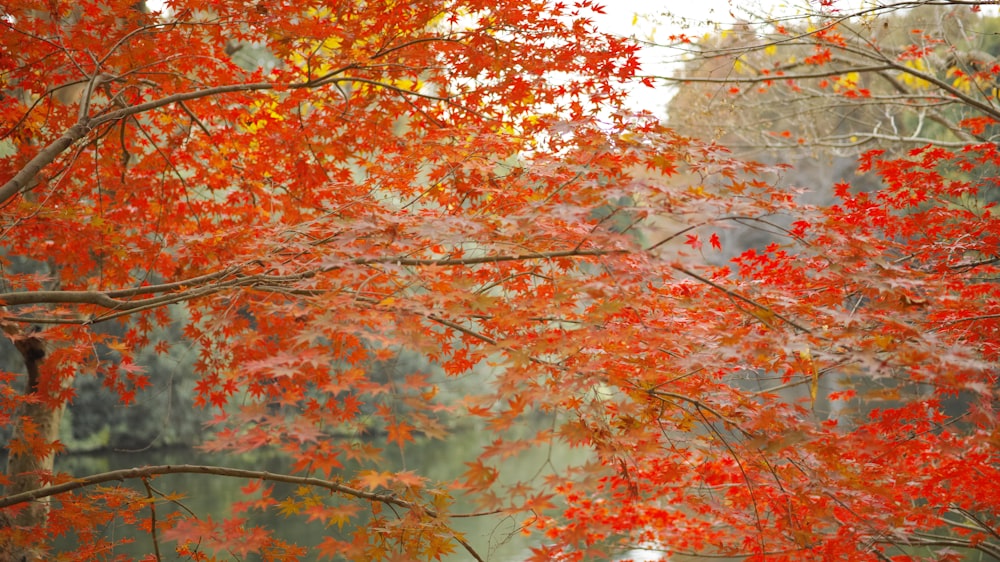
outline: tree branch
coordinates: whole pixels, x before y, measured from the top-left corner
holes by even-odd
[[[496,512],[486,512],[478,514],[440,514],[436,511],[397,497],[391,493],[379,493],[367,492],[332,481],[316,478],[261,471],[202,465],[157,465],[111,471],[78,478],[72,481],[7,496],[0,498],[0,508],[7,507],[62,494],[87,487],[109,482],[132,480],[143,480],[153,476],[168,474],[203,474],[236,478],[244,478],[296,484],[326,489],[364,500],[389,504],[408,509],[422,512],[434,518],[445,517],[467,517],[477,515],[488,515]]]
[[[148,486],[147,479],[153,476],[167,474],[204,474],[227,477],[255,479],[273,482],[281,482],[322,488],[359,499],[393,505],[412,511],[424,513],[435,519],[444,517],[449,518],[482,516],[500,513],[495,511],[466,514],[443,514],[413,502],[398,498],[392,493],[378,493],[368,492],[323,479],[260,471],[201,465],[158,465],[112,471],[92,475],[61,484],[50,486],[0,498],[0,508],[11,506],[61,494],[102,483],[140,479]],[[451,536],[476,560],[481,562],[484,560],[469,543],[456,534]]]
[[[427,98],[446,103],[481,116],[474,110],[453,102],[448,98],[443,98],[423,93],[406,90],[374,80],[356,77],[327,77],[320,80],[311,80],[286,84],[263,82],[225,85],[169,95],[162,98],[116,110],[91,118],[81,115],[81,120],[71,127],[58,139],[50,144],[33,158],[12,178],[0,186],[0,205],[23,190],[41,170],[50,164],[63,152],[98,126],[172,104],[230,93],[264,91],[282,88],[295,89],[315,89],[331,83],[346,82],[361,82],[393,91],[402,95],[409,95]]]
[[[0,187],[0,205],[23,190],[30,185],[35,177],[42,169],[50,164],[63,152],[79,140],[86,136],[92,128],[92,123],[85,120],[70,127],[61,137],[44,148],[10,179]]]
[[[843,69],[832,69],[828,71],[802,74],[773,74],[743,77],[721,78],[697,77],[677,77],[657,75],[651,75],[646,77],[670,82],[685,83],[745,84],[754,83],[782,81],[788,80],[792,81],[816,78],[825,78],[842,75],[846,72],[874,72],[897,69],[897,66],[885,65]]]
[[[710,280],[680,266],[673,265],[672,269],[689,276],[718,290],[733,298],[746,303],[759,310],[768,314],[803,333],[810,334],[811,330],[777,313],[771,309],[755,301],[726,288]]]
[[[611,255],[626,253],[630,250],[595,250],[573,249],[560,251],[458,258],[425,259],[400,257],[356,258],[337,264],[288,275],[245,275],[240,272],[251,265],[235,266],[221,271],[171,283],[107,291],[27,291],[0,293],[0,305],[14,306],[18,305],[49,304],[93,305],[113,311],[132,311],[190,300],[238,288],[253,288],[271,291],[287,290],[290,284],[350,266],[360,266],[378,264],[390,264],[413,267],[436,267],[465,266],[508,262]],[[90,323],[94,319],[80,319],[72,323]],[[7,317],[12,321],[28,321],[18,317]],[[148,298],[129,299],[144,295],[155,295]],[[37,322],[38,318],[32,316],[31,321]]]

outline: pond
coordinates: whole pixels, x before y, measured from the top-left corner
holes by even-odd
[[[57,458],[57,470],[80,476],[133,467],[174,464],[213,465],[290,474],[290,458],[274,452],[260,451],[242,455],[222,455],[193,450],[172,449],[135,452],[111,452],[94,455],[68,455]],[[388,450],[386,464],[377,468],[387,471],[409,470],[434,480],[447,481],[457,477],[466,469],[465,464],[493,437],[491,433],[467,430],[451,436],[447,441],[420,440],[407,446],[404,452]],[[201,517],[210,516],[216,520],[227,517],[231,503],[247,499],[240,489],[248,483],[245,479],[193,474],[173,474],[157,477],[152,483],[161,493],[178,492],[184,495],[183,505]],[[517,531],[522,518],[497,515],[481,517],[456,519],[454,526],[479,553],[492,562],[512,562],[526,560],[534,537],[526,537]],[[571,449],[562,444],[530,449],[504,465],[501,470],[505,482],[539,482],[546,473],[585,461],[587,454],[583,449]],[[326,536],[339,533],[336,526],[326,528],[319,522],[306,523],[304,517],[285,518],[275,510],[253,516],[252,523],[276,529],[281,538],[303,545],[316,545]],[[134,537],[136,542],[119,547],[115,552],[128,558],[139,558],[153,551],[151,538],[135,532],[135,528],[115,520],[106,531],[108,537]],[[452,512],[474,512],[478,508],[466,498],[458,497]],[[274,494],[279,498],[290,493],[294,485],[275,484]],[[460,548],[446,560],[470,560],[469,554]],[[58,547],[63,551],[72,551],[74,545],[64,540]]]

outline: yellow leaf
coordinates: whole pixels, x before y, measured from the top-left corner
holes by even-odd
[[[840,91],[841,89],[848,90],[852,90],[857,88],[860,77],[859,72],[849,72],[836,79],[834,86],[834,91]]]
[[[900,78],[903,83],[918,89],[926,89],[930,88],[930,83],[924,79],[916,77],[909,73],[904,71],[901,74]],[[904,62],[904,66],[918,72],[922,72],[926,70],[926,66],[921,58],[914,60],[908,60]]]

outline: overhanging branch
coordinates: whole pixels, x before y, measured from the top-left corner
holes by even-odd
[[[61,494],[95,485],[109,482],[142,479],[157,475],[186,473],[191,474],[201,474],[289,483],[322,488],[369,501],[385,503],[412,510],[418,510],[436,518],[440,516],[437,512],[399,498],[390,493],[374,493],[356,489],[336,482],[310,477],[296,476],[271,472],[202,465],[158,465],[110,471],[75,479],[71,481],[0,498],[0,508],[11,506]]]
[[[603,256],[626,253],[630,250],[598,250],[573,249],[558,251],[456,258],[425,259],[396,256],[350,259],[342,263],[287,275],[249,274],[242,273],[249,268],[262,266],[260,262],[227,268],[221,271],[185,280],[163,284],[107,291],[27,291],[0,293],[0,306],[51,304],[91,305],[118,312],[131,312],[186,301],[240,288],[265,290],[275,292],[291,290],[294,283],[346,267],[385,264],[413,267],[443,267],[466,266],[508,262]],[[37,316],[27,319],[14,316],[5,320],[39,322]],[[80,319],[71,323],[91,323],[93,319]],[[150,295],[146,298],[132,298]]]
[[[295,484],[326,489],[359,499],[396,506],[412,511],[423,513],[433,518],[462,518],[493,515],[501,512],[496,511],[462,514],[443,514],[413,502],[401,499],[391,492],[374,493],[361,490],[328,480],[270,472],[201,465],[158,465],[112,471],[92,475],[61,484],[50,486],[0,498],[0,508],[29,502],[108,482],[123,482],[127,480],[144,480],[153,476],[168,474],[201,474]],[[483,560],[467,541],[454,534],[454,539],[460,544],[477,560]]]
[[[345,82],[360,82],[392,91],[400,95],[422,97],[441,102],[482,117],[480,113],[455,101],[452,97],[443,97],[402,89],[384,82],[358,77],[327,75],[321,78],[286,84],[263,82],[221,85],[187,92],[182,92],[90,117],[86,114],[89,108],[81,103],[79,120],[58,138],[39,152],[10,179],[0,186],[0,205],[30,186],[39,172],[53,162],[67,149],[85,137],[94,129],[104,124],[113,122],[173,104],[183,105],[184,102],[237,92],[254,92],[286,89],[317,89],[327,85]],[[99,75],[90,80],[93,89],[95,79],[105,80],[105,75]],[[345,70],[358,67],[352,65],[339,70]],[[115,78],[108,75],[109,80]]]

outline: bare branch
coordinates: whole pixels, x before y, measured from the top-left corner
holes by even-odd
[[[846,69],[833,69],[823,72],[796,74],[768,74],[742,77],[720,78],[715,78],[691,76],[670,76],[652,75],[645,77],[678,83],[704,83],[727,84],[744,84],[773,82],[789,80],[793,81],[798,80],[817,78],[826,78],[845,74]],[[850,68],[849,71],[860,72],[873,72],[896,69],[896,66],[886,65]]]

